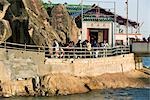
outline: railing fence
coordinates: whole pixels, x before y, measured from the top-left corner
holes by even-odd
[[[55,47],[48,48],[48,46],[39,46],[33,45],[21,44],[15,43],[5,42],[1,44],[0,47],[1,48],[17,50],[31,51],[36,52],[45,52],[45,57],[52,58],[91,58],[106,57],[118,55],[130,53],[130,47],[128,46],[124,46],[108,47],[93,47],[89,52],[86,47],[60,47],[57,51]]]

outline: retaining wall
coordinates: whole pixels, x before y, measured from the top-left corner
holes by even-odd
[[[31,59],[32,60],[37,64],[44,64],[45,57],[45,53],[43,52],[35,52],[31,51],[17,50],[10,49],[0,48],[0,60],[8,60],[18,58],[27,59]]]
[[[106,73],[110,73],[125,72],[133,70],[136,68],[135,65],[134,54],[127,54],[116,56],[100,58],[84,59],[57,59],[53,58],[49,59],[45,59],[44,53],[33,52],[17,50],[9,50],[7,51],[3,49],[0,49],[0,60],[5,62],[5,61],[13,59],[16,61],[15,59],[20,58],[22,58],[21,62],[22,61],[27,59],[31,59],[33,61],[33,65],[38,66],[33,68],[30,63],[29,66],[27,67],[32,67],[33,70],[35,70],[38,75],[43,75],[51,73],[68,73],[77,76],[93,76],[100,75]],[[25,66],[24,67],[19,69],[20,74],[21,73],[27,71],[26,69],[25,71]],[[11,70],[11,68],[8,68],[1,65],[1,67],[7,70]],[[25,64],[26,65],[28,65],[28,64],[29,63]],[[8,71],[4,71],[5,73]],[[2,76],[5,74],[1,74]],[[9,72],[13,73],[12,71]],[[45,64],[44,62],[45,60]],[[14,65],[16,66],[18,65]],[[16,68],[18,67],[14,67]],[[18,70],[17,71],[18,73]]]
[[[93,76],[100,75],[106,73],[110,73],[125,72],[130,71],[135,69],[135,67],[134,54],[126,54],[117,56],[101,58],[85,59],[47,59],[45,63],[45,65],[40,65],[38,68],[38,73],[41,75],[47,74],[51,72],[52,73],[67,73],[78,76]]]

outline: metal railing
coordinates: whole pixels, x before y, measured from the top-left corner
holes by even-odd
[[[52,58],[93,58],[106,57],[118,55],[131,53],[130,52],[130,47],[128,46],[124,46],[108,47],[93,47],[90,51],[85,47],[63,47],[57,48],[57,51],[55,47],[48,48],[47,46],[40,46],[32,45],[20,44],[7,42],[7,43],[5,42],[0,45],[0,48],[10,49],[17,50],[29,51],[36,52],[45,52],[45,57]]]
[[[30,45],[22,44],[7,42],[3,42],[5,43],[0,44],[0,48],[10,49],[15,50],[22,50],[27,51],[40,52],[44,52],[44,48],[43,50],[44,46]]]
[[[59,51],[55,51],[55,48],[51,48],[53,49],[51,53],[50,52],[46,50],[45,53],[46,57],[57,58],[93,58],[106,57],[118,55],[131,53],[130,52],[130,48],[128,47],[123,46],[119,46],[117,47],[93,47],[89,52],[89,49],[88,51],[86,47],[80,48],[82,47],[72,47],[66,48],[68,47],[63,47],[59,48]]]

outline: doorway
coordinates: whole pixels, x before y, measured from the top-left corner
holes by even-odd
[[[109,29],[100,29],[90,28],[89,31],[89,41],[92,41],[93,39],[98,43],[103,43],[105,41],[108,43],[109,42],[108,37],[109,33],[108,35]]]

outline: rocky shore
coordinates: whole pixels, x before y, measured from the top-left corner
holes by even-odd
[[[65,95],[79,93],[84,93],[93,90],[97,89],[116,88],[122,88],[131,87],[135,88],[150,87],[150,74],[142,70],[141,71],[137,70],[134,70],[129,72],[123,73],[109,73],[103,74],[99,76],[89,77],[79,77],[68,74],[59,73],[55,73],[42,76],[38,76],[34,78],[27,78],[10,81],[4,82],[0,82],[0,96],[6,97],[17,96],[48,96],[61,95]],[[146,70],[149,71],[149,69]]]

